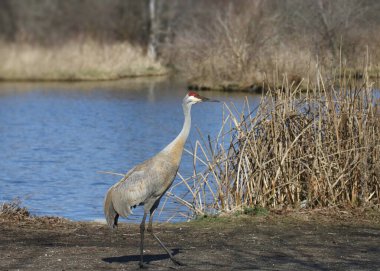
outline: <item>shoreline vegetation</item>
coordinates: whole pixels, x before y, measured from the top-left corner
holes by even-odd
[[[281,57],[277,55],[270,68],[261,70],[256,63],[253,67],[244,67],[252,71],[241,73],[252,79],[235,76],[235,80],[223,78],[220,74],[207,73],[200,75],[191,75],[192,69],[201,70],[208,69],[207,65],[203,66],[194,65],[185,68],[191,72],[187,75],[185,69],[178,68],[175,63],[168,63],[163,59],[153,59],[149,57],[143,47],[133,45],[127,41],[111,42],[103,42],[90,38],[83,38],[66,42],[59,45],[50,46],[21,42],[0,42],[0,54],[2,62],[0,66],[0,81],[103,81],[137,77],[178,76],[187,81],[189,89],[198,90],[238,91],[247,92],[261,92],[270,88],[280,88],[284,78],[288,83],[306,88],[315,82],[317,72],[327,78],[343,78],[361,80],[365,77],[376,81],[380,79],[380,66],[374,64],[369,51],[362,55],[361,65],[354,67],[347,64],[347,59],[330,60],[330,63],[318,63],[310,53],[300,54],[308,60],[300,61],[295,54]],[[215,73],[222,73],[224,68],[212,67]],[[286,68],[285,61],[292,61],[291,68]],[[272,48],[273,52],[278,53],[278,48]],[[353,57],[352,62],[358,61],[357,57]],[[191,60],[191,56],[182,56]],[[232,73],[236,67],[231,67]],[[338,53],[342,57],[342,50]]]
[[[184,75],[183,71],[175,69],[169,65],[165,65],[159,60],[153,60],[145,54],[143,48],[129,44],[128,42],[103,43],[90,39],[85,39],[80,41],[73,41],[57,46],[45,48],[39,45],[29,44],[0,42],[0,54],[2,61],[0,68],[0,82],[18,82],[29,81],[33,82],[44,81],[65,81],[69,82],[84,81],[102,81],[117,80],[126,78],[168,76],[177,75],[188,82],[188,88],[194,90],[203,90],[233,91],[257,93],[261,93],[272,88],[281,88],[284,81],[293,85],[297,85],[304,90],[316,84],[316,77],[310,73],[310,66],[307,73],[287,73],[286,68],[281,72],[277,70],[273,72],[272,76],[268,76],[265,72],[253,71],[259,77],[248,81],[244,79],[235,81],[230,80],[218,81],[210,74],[197,79]],[[338,60],[326,73],[326,66],[319,67],[318,63],[314,63],[313,74],[323,73],[326,78],[343,78],[357,80],[371,79],[378,84],[380,77],[380,67],[364,66],[356,68],[342,67],[342,60]],[[299,65],[298,69],[302,69],[302,63],[294,62],[294,66]],[[368,54],[367,59],[362,61],[369,65],[370,60]],[[273,63],[277,67],[279,63]]]
[[[62,3],[58,0],[30,2],[27,6],[21,1],[5,1],[0,4],[0,80],[25,81],[44,81],[115,80],[128,77],[157,76],[179,74],[187,80],[191,89],[256,92],[281,87],[283,78],[287,78],[289,84],[300,85],[303,90],[316,83],[317,70],[325,79],[344,77],[360,79],[365,77],[380,79],[380,35],[379,2],[374,0],[301,1],[297,0],[240,1],[236,2],[188,0],[173,3],[169,1],[140,1],[102,0]]]
[[[137,47],[125,42],[116,42],[112,44],[103,44],[90,39],[78,41],[73,41],[57,46],[45,48],[38,45],[13,43],[0,43],[0,54],[2,62],[0,66],[0,81],[90,81],[115,80],[129,77],[156,76],[160,76],[168,74],[168,69],[156,61],[152,60],[144,54],[142,48]]]
[[[243,110],[237,110],[233,104],[224,104],[223,123],[216,138],[205,137],[201,132],[192,149],[187,151],[194,159],[194,171],[191,177],[181,177],[180,183],[191,197],[186,202],[180,194],[175,197],[197,217],[213,214],[221,215],[239,212],[246,213],[259,213],[263,211],[300,210],[327,208],[351,208],[370,207],[379,211],[380,203],[380,137],[380,101],[368,76],[359,83],[356,79],[338,78],[334,81],[325,80],[319,72],[316,86],[305,89],[288,82],[285,77],[282,87],[268,90],[262,97],[258,108],[251,108],[247,100]]]
[[[377,82],[380,80],[380,68],[371,65],[368,53],[363,67],[351,68],[347,66],[342,67],[342,59],[331,64],[329,68],[322,64],[314,63],[315,67],[308,67],[307,71],[300,73],[291,72],[285,68],[281,70],[273,70],[271,77],[265,72],[258,70],[250,71],[249,76],[257,76],[253,79],[221,80],[216,79],[214,75],[209,74],[198,77],[192,77],[170,65],[164,65],[162,60],[151,60],[141,47],[132,45],[127,42],[104,43],[91,39],[85,39],[78,41],[71,41],[58,46],[50,46],[46,48],[36,44],[0,42],[0,54],[2,61],[0,68],[0,82],[25,81],[35,82],[54,81],[72,82],[81,81],[101,81],[116,80],[128,78],[145,77],[170,76],[177,75],[188,82],[188,88],[192,90],[203,90],[234,91],[258,93],[274,88],[281,88],[284,80],[293,85],[297,85],[304,90],[315,85],[317,70],[326,77],[333,78],[342,78],[358,80],[362,80],[366,77]],[[303,70],[303,63],[296,62],[292,64],[293,69]],[[273,64],[275,68],[279,66],[277,62]],[[286,59],[279,59],[276,61],[286,61]]]
[[[267,210],[263,208],[250,209],[246,209],[232,213],[226,213],[220,216],[214,215],[205,215],[199,216],[195,219],[171,224],[181,224],[189,222],[197,224],[209,223],[210,224],[226,221],[236,221],[255,218],[259,220],[263,218],[281,219],[285,216],[295,220],[306,221],[318,217],[322,219],[324,223],[329,223],[329,221],[349,221],[353,218],[359,223],[363,219],[368,222],[372,221],[379,224],[380,220],[380,213],[378,209],[371,207],[360,207],[342,208],[334,205],[334,207],[309,209],[290,209],[274,210],[276,209]],[[31,214],[27,207],[23,206],[22,200],[16,198],[8,202],[2,202],[0,205],[0,222],[8,222],[26,224],[47,224],[82,223],[93,223],[100,224],[107,226],[105,221],[96,220],[92,221],[83,220],[75,221],[63,217],[55,216],[37,215]],[[120,222],[124,225],[125,220]],[[157,224],[162,224],[162,222],[157,222]],[[139,221],[134,224],[138,225]],[[126,223],[130,224],[131,222]]]

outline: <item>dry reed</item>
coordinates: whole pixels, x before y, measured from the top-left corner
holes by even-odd
[[[194,215],[203,215],[208,213],[233,212],[258,206],[270,209],[375,206],[380,206],[380,119],[379,100],[375,98],[375,90],[368,82],[368,77],[362,84],[342,77],[337,84],[328,84],[318,74],[317,87],[303,92],[300,87],[291,85],[284,79],[283,88],[270,90],[262,98],[258,109],[251,110],[247,101],[244,112],[235,111],[234,106],[224,105],[225,117],[219,134],[215,140],[202,138],[196,142],[193,150],[188,152],[194,157],[194,175],[183,179],[178,185],[184,185],[189,192],[185,203],[182,197],[181,203],[188,207]]]
[[[146,56],[141,48],[133,46],[127,42],[109,43],[104,44],[88,39],[79,39],[53,47],[45,47],[31,44],[13,43],[0,43],[0,55],[2,62],[0,69],[0,78],[4,80],[104,80],[121,78],[125,77],[155,75],[165,74],[167,71],[160,63],[153,61]]]

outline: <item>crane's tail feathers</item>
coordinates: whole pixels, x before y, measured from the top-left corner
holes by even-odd
[[[112,228],[116,228],[119,216],[119,215],[114,208],[112,200],[112,193],[111,188],[107,193],[104,203],[104,212],[108,226]]]

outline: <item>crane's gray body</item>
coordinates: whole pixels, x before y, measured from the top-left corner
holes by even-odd
[[[165,192],[171,185],[175,177],[178,170],[179,164],[172,161],[169,153],[162,153],[162,152],[130,170],[121,180],[110,188],[106,196],[105,207],[109,207],[107,211],[105,208],[107,223],[112,227],[116,226],[117,221],[115,221],[117,214],[125,218],[132,213],[131,208],[135,207],[139,205],[144,205],[144,212],[147,213],[154,207],[158,206],[160,199]]]
[[[144,210],[149,211],[171,185],[176,175],[178,169],[178,165],[170,161],[171,160],[169,156],[164,154],[160,154],[142,164],[136,166],[128,176],[114,186],[112,191],[113,197],[113,204],[117,213],[124,217],[128,216],[132,212],[128,207],[144,204]]]
[[[131,208],[144,204],[144,213],[152,212],[158,205],[161,198],[167,189],[170,187],[174,180],[179,167],[184,146],[190,130],[191,122],[191,115],[190,117],[191,106],[194,102],[186,100],[187,95],[183,102],[183,107],[185,118],[183,127],[179,135],[167,146],[161,151],[153,157],[138,165],[133,168],[117,183],[110,188],[107,193],[104,204],[104,210],[107,222],[110,227],[116,227],[119,215],[125,218],[132,213]]]
[[[117,226],[118,216],[128,217],[132,213],[131,209],[139,205],[144,205],[144,213],[140,227],[140,260],[139,265],[143,268],[143,253],[145,225],[146,217],[150,212],[149,223],[147,230],[156,240],[167,253],[172,261],[176,264],[182,265],[171,253],[154,233],[152,223],[153,214],[159,203],[161,198],[173,182],[177,173],[181,159],[185,143],[190,132],[191,120],[191,106],[196,103],[204,101],[213,101],[209,99],[201,96],[195,92],[191,91],[185,97],[182,104],[185,118],[182,130],[179,134],[172,142],[156,155],[131,169],[121,180],[110,188],[106,195],[104,203],[104,211],[108,225],[111,227]]]

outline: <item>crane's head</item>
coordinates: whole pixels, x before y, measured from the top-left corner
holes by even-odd
[[[201,102],[220,102],[217,100],[209,99],[209,98],[199,95],[197,92],[193,91],[189,91],[185,97],[183,101],[185,105],[186,104],[190,105],[195,104]]]

